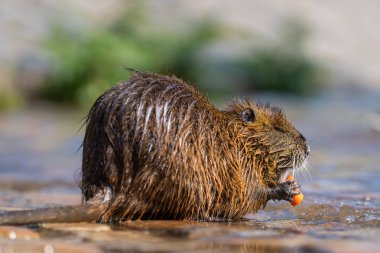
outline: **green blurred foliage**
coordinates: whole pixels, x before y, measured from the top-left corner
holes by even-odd
[[[0,94],[0,112],[10,110],[19,106],[23,104],[23,100],[20,94],[13,90],[3,90]]]
[[[224,35],[222,27],[216,22],[205,20],[193,23],[189,28],[177,31],[166,30],[149,22],[143,8],[138,6],[128,10],[109,26],[87,31],[75,31],[59,26],[55,27],[46,41],[45,45],[52,58],[52,70],[39,95],[45,99],[87,107],[103,92],[112,85],[121,80],[126,80],[130,74],[122,67],[173,74],[187,81],[195,82],[210,95],[217,97],[218,95],[244,89],[250,91],[260,89],[270,89],[301,94],[318,84],[318,66],[301,51],[304,34],[290,34],[278,45],[274,45],[250,49],[237,59],[232,59],[228,57],[215,57],[211,59],[205,59],[204,51],[215,43],[222,39]],[[208,84],[213,81],[213,85]]]
[[[166,73],[175,74],[185,79],[191,78],[196,64],[195,56],[200,49],[210,41],[215,40],[218,36],[217,26],[212,22],[203,22],[193,25],[191,30],[187,31],[171,32],[160,30],[145,29],[146,22],[139,11],[134,9],[128,11],[111,26],[86,32],[71,32],[61,26],[55,27],[46,42],[46,48],[51,54],[53,61],[53,70],[49,77],[40,94],[43,98],[55,101],[85,106],[92,102],[109,87],[119,81],[127,79],[129,72],[122,67]]]
[[[323,81],[322,78],[324,70],[314,59],[306,54],[304,47],[304,41],[307,36],[307,29],[300,23],[290,20],[285,23],[281,34],[279,40],[274,43],[269,43],[256,49],[251,49],[252,53],[241,59],[238,64],[243,72],[245,73],[245,77],[248,82],[248,87],[253,87],[258,90],[274,90],[274,91],[291,93],[299,95],[307,95],[311,94],[317,90]]]

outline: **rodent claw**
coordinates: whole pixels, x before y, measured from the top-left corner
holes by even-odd
[[[296,190],[291,190],[290,192],[291,196],[297,195],[300,194],[300,191]]]
[[[293,180],[290,180],[283,182],[287,185],[292,185],[297,183]]]
[[[281,183],[275,187],[269,190],[269,199],[276,200],[284,200],[289,201],[293,201],[292,197],[301,193],[298,189],[300,186],[299,184],[298,186],[294,180],[290,180]]]

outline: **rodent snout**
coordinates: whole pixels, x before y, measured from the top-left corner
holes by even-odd
[[[310,147],[306,142],[305,145],[306,156],[309,156],[310,152]]]
[[[310,147],[307,142],[306,138],[300,133],[299,134],[300,138],[304,141],[304,145],[306,156],[309,156],[310,152]]]

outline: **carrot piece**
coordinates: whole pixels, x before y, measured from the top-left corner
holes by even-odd
[[[299,194],[292,196],[293,201],[289,203],[293,206],[293,207],[297,205],[302,202],[302,201],[304,197],[303,193],[301,191]],[[291,175],[289,175],[286,179],[286,181],[293,180],[293,176]],[[294,189],[296,190],[299,188]]]

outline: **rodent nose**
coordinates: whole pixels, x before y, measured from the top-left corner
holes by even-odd
[[[310,153],[310,146],[307,144],[306,139],[301,133],[299,133],[299,137],[304,141],[305,149],[306,156],[308,156]]]
[[[310,153],[310,147],[307,143],[306,145],[306,155],[308,156]]]

